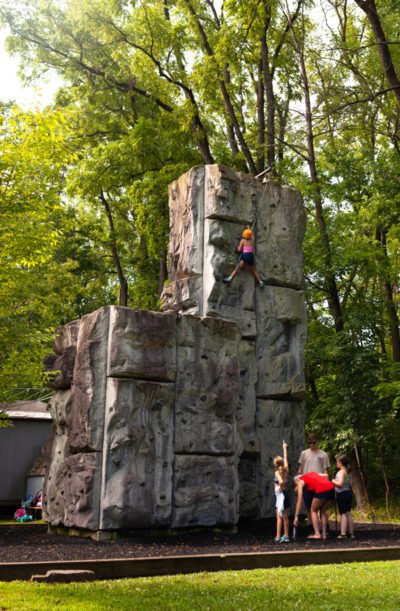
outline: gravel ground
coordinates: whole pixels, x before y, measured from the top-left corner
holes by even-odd
[[[400,525],[382,524],[356,524],[356,540],[337,541],[336,537],[335,523],[331,524],[331,531],[327,541],[311,541],[306,538],[308,528],[298,528],[297,539],[289,544],[273,544],[274,524],[269,522],[254,524],[241,524],[236,533],[205,531],[194,533],[182,533],[178,535],[142,535],[134,534],[109,542],[96,542],[86,538],[62,536],[48,534],[46,525],[35,523],[0,526],[0,562],[29,562],[38,561],[127,558],[230,553],[251,553],[287,550],[336,549],[342,547],[388,547],[400,546]]]

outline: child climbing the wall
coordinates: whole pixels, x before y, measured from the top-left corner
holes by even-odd
[[[290,500],[289,495],[286,489],[289,472],[289,469],[287,457],[287,443],[283,440],[283,457],[277,455],[274,459],[274,465],[275,469],[274,478],[274,482],[276,502],[276,522],[277,526],[276,531],[275,543],[289,543],[289,518],[288,511],[290,507]],[[282,524],[283,526],[284,533],[282,537]]]
[[[247,228],[243,231],[242,238],[237,249],[240,254],[240,259],[238,264],[229,276],[223,279],[223,282],[228,283],[232,282],[232,280],[238,273],[242,269],[246,267],[254,277],[260,287],[264,287],[265,283],[261,279],[256,270],[254,255],[254,239],[252,229]]]

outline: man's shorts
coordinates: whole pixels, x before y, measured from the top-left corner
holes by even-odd
[[[306,489],[304,485],[303,488],[303,502],[308,512],[310,510],[313,498],[314,498],[314,493],[311,491]]]
[[[335,492],[334,489],[332,489],[327,491],[319,493],[314,493],[314,498],[316,498],[320,500],[329,501],[330,501],[334,500],[335,496]]]

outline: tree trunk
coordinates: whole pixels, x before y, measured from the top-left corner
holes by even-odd
[[[359,450],[357,446],[355,446],[354,450],[351,454],[351,483],[354,496],[356,500],[357,508],[361,509],[362,508],[369,504],[369,500],[368,493],[365,480],[364,478]]]
[[[375,0],[354,0],[367,17],[371,26],[377,46],[382,67],[386,78],[396,97],[398,106],[400,107],[400,80],[396,72],[392,59],[390,50],[376,7]]]
[[[258,73],[258,81],[256,87],[257,113],[257,142],[258,146],[257,155],[257,172],[260,173],[265,169],[265,122],[264,99],[264,90],[263,75],[262,62],[260,62]]]
[[[229,145],[232,153],[235,157],[239,153],[239,149],[237,143],[235,135],[235,131],[233,125],[231,121],[227,120],[227,128]],[[230,81],[230,75],[229,66],[225,64],[224,69],[224,78],[228,84]]]
[[[267,19],[264,29],[262,41],[262,56],[263,74],[265,91],[267,106],[267,117],[266,126],[267,138],[267,163],[274,175],[275,157],[275,97],[273,87],[273,80],[270,72],[269,61],[269,52],[267,40],[267,33],[269,22]]]
[[[181,88],[184,93],[186,99],[191,103],[193,110],[193,116],[190,124],[192,133],[193,133],[195,142],[205,164],[213,164],[215,161],[210,149],[207,132],[201,119],[198,105],[194,94],[191,88],[187,86],[183,86],[182,82],[176,79],[175,84]],[[170,22],[170,15],[168,1],[164,0],[164,16],[166,20]],[[178,54],[174,54],[178,65],[183,74],[187,74],[181,58]]]
[[[385,503],[387,516],[390,520],[390,486],[385,467],[385,463],[382,446],[380,444],[379,448],[380,452],[381,466],[382,473],[385,486]]]
[[[304,55],[304,51],[299,42],[292,24],[290,14],[286,16],[292,28],[293,39],[295,48],[298,54],[301,74],[303,83],[303,89],[305,104],[306,132],[307,136],[307,159],[311,181],[313,188],[313,199],[315,210],[317,223],[324,250],[324,267],[323,272],[325,280],[325,289],[330,313],[333,319],[336,332],[341,332],[344,328],[344,319],[335,277],[332,257],[331,246],[324,215],[322,195],[318,175],[314,144],[313,121],[310,90],[308,77]]]
[[[360,509],[364,508],[368,504],[367,499],[365,495],[365,490],[363,482],[361,478],[360,472],[357,465],[353,463],[352,470],[352,488],[353,492],[356,502],[357,508]]]
[[[384,294],[385,304],[389,322],[389,328],[391,343],[393,361],[400,362],[400,342],[399,321],[393,297],[393,287],[389,272],[386,272],[383,283],[384,285]],[[386,244],[386,230],[378,230],[377,232],[383,253],[384,253],[386,260],[386,267],[389,268],[389,263]]]
[[[116,233],[111,211],[109,204],[105,196],[103,190],[100,193],[100,199],[105,210],[109,225],[110,245],[112,256],[116,269],[120,285],[119,298],[119,306],[128,306],[128,282],[124,275],[118,252],[116,240]]]
[[[279,139],[277,155],[277,159],[282,162],[284,158],[284,144],[286,129],[289,113],[289,101],[291,97],[290,90],[290,84],[288,87],[289,91],[285,104],[284,108],[277,107],[277,109],[279,120]]]
[[[167,267],[166,258],[165,256],[161,256],[159,262],[159,273],[158,292],[158,296],[160,297],[164,287],[165,280],[167,279],[168,275],[168,271]]]
[[[223,78],[219,78],[218,81],[227,115],[229,123],[233,126],[238,144],[246,160],[249,172],[256,174],[257,172],[257,168],[252,156],[251,152],[245,139],[243,131],[240,126],[228,88],[225,71],[223,69],[222,74]],[[214,52],[198,15],[190,0],[184,0],[191,14],[194,18],[204,48],[207,54],[213,60],[218,72],[219,70]]]
[[[392,354],[393,361],[400,362],[400,345],[399,322],[396,309],[393,298],[392,282],[388,279],[385,279],[384,284],[385,300],[386,308],[389,320],[389,327],[391,340]]]
[[[195,113],[192,119],[191,124],[191,129],[195,139],[197,146],[205,164],[211,164],[216,163],[210,149],[207,134],[202,122],[198,113],[197,105],[193,108],[195,108]]]
[[[307,369],[306,367],[305,377],[306,375],[306,381],[309,386],[313,400],[318,404],[319,402],[319,396],[318,391],[315,380],[314,373],[312,367],[308,367]]]

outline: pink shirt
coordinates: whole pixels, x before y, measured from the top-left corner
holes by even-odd
[[[250,245],[244,245],[243,248],[243,253],[252,253],[253,251],[253,247]]]

